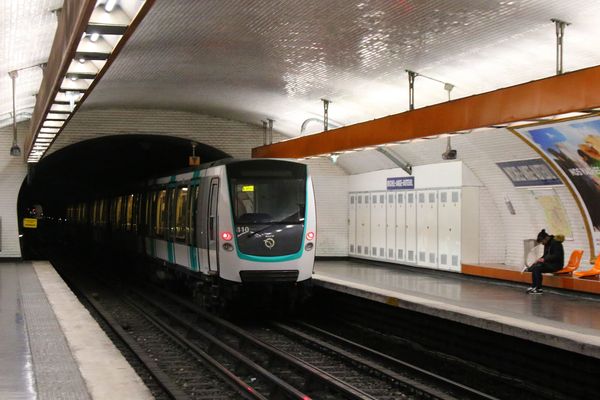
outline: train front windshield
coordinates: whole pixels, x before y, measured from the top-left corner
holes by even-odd
[[[306,191],[306,169],[305,165],[279,161],[266,160],[262,161],[242,162],[228,166],[228,170],[232,200],[234,221],[236,225],[295,224],[303,224],[305,215]]]

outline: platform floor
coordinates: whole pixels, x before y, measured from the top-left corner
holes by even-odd
[[[152,399],[152,395],[132,368],[65,284],[50,264],[46,262],[20,263],[5,262],[0,264],[0,400],[85,400]]]
[[[319,286],[399,307],[506,334],[593,357],[600,358],[600,296],[550,288],[540,295],[525,294],[526,285],[462,275],[453,273],[359,260],[327,261],[317,260],[313,280]]]

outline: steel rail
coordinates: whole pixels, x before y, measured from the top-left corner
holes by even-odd
[[[224,353],[233,358],[239,363],[243,364],[246,368],[255,372],[268,381],[279,393],[283,392],[289,398],[304,400],[309,400],[310,397],[256,363],[240,352],[230,346],[205,330],[199,328],[182,317],[177,315],[162,304],[147,296],[140,291],[134,290],[134,293],[153,307],[166,315],[173,321],[186,328],[187,330],[209,342],[213,346],[211,350],[219,349]],[[156,317],[152,315],[142,307],[138,306],[141,311],[147,313],[149,318],[153,319],[156,323],[161,325],[165,329],[172,331],[174,335],[179,336],[181,340],[185,341],[187,346],[195,352],[208,355],[205,351],[179,335],[174,329]]]
[[[147,355],[147,354],[137,342],[116,320],[99,302],[80,288],[80,285],[75,284],[74,280],[62,273],[61,277],[76,294],[86,300],[117,336],[144,366],[148,372],[171,399],[176,400],[186,400],[191,399],[158,365],[154,360]]]
[[[497,398],[429,371],[344,338],[302,321],[293,321],[298,325],[317,333],[343,346],[344,349],[308,335],[284,323],[271,323],[275,328],[306,341],[311,342],[346,359],[351,362],[360,364],[372,369],[381,375],[387,376],[391,380],[410,386],[434,398],[447,399],[451,398],[480,400],[498,400]],[[373,358],[384,362],[397,368],[404,369],[425,380],[429,380],[435,383],[437,387],[441,387],[449,391],[454,395],[450,396],[444,392],[410,378],[405,377],[392,370],[381,366],[348,351],[345,349],[350,349],[356,352],[361,352]]]
[[[241,339],[257,348],[269,353],[270,355],[304,373],[308,375],[309,381],[314,382],[318,382],[329,387],[349,399],[366,400],[375,400],[375,398],[361,390],[302,360],[294,356],[276,348],[256,338],[242,329],[230,323],[207,312],[196,305],[173,294],[156,288],[154,290],[159,290],[162,296],[168,297],[179,305],[197,313],[198,315]]]

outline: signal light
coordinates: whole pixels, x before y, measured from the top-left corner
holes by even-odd
[[[232,240],[233,236],[232,233],[228,232],[222,232],[221,234],[221,238],[226,241],[228,241]]]
[[[306,238],[308,240],[313,240],[315,236],[314,232],[311,231],[307,233]]]

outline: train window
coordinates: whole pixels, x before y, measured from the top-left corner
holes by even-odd
[[[125,230],[127,231],[131,231],[132,229],[133,213],[134,195],[132,194],[127,196],[126,200],[125,211]]]
[[[155,202],[156,192],[147,192],[145,199],[144,222],[144,233],[152,237],[153,227],[153,220],[152,216],[153,210],[153,205]]]
[[[168,213],[167,202],[167,190],[160,190],[156,196],[155,208],[153,226],[154,230],[153,232],[156,236],[160,237],[164,237],[166,233],[168,220],[167,217]]]
[[[189,224],[188,213],[189,209],[188,204],[188,197],[189,191],[188,187],[178,187],[175,192],[174,207],[173,220],[172,222],[175,229],[175,241],[180,242],[185,242],[189,228]]]
[[[130,195],[132,196],[132,212],[131,227],[131,231],[136,232],[138,231],[138,225],[140,220],[140,216],[141,196],[139,193],[137,194]]]
[[[188,224],[189,228],[189,245],[196,246],[197,244],[195,232],[197,211],[198,207],[198,198],[199,192],[198,187],[199,186],[195,185],[190,187],[190,192],[188,197],[189,203],[189,220]]]
[[[98,222],[100,226],[104,226],[105,225],[107,221],[107,217],[106,200],[102,199],[103,200],[99,200],[99,214]]]
[[[235,222],[241,224],[282,223],[303,223],[305,215],[306,187],[305,179],[260,178],[246,179],[231,179],[231,186],[233,190],[233,205]]]

